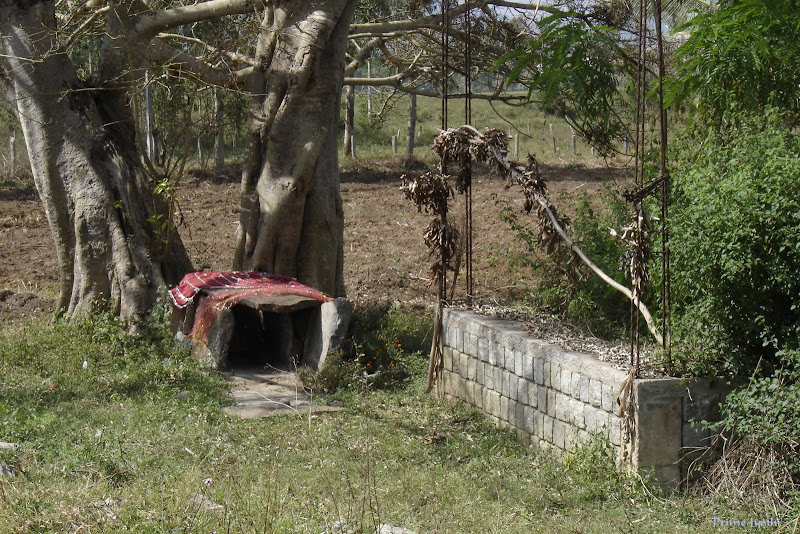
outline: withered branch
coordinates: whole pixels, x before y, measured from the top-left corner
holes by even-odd
[[[640,300],[641,289],[646,282],[647,272],[642,270],[640,266],[647,263],[640,256],[648,252],[640,246],[631,248],[629,264],[634,267],[628,270],[632,280],[634,291],[617,282],[591,261],[576,243],[570,238],[565,229],[569,223],[568,218],[559,216],[557,209],[548,199],[546,184],[542,178],[536,160],[530,157],[527,166],[511,160],[508,155],[508,138],[503,130],[489,129],[482,134],[472,126],[465,125],[441,132],[434,142],[434,149],[444,161],[455,163],[461,174],[462,162],[469,162],[469,157],[487,164],[508,181],[520,186],[525,197],[525,211],[533,211],[537,217],[539,232],[537,240],[549,254],[558,242],[562,242],[586,265],[605,282],[631,300],[644,318],[651,333],[659,344],[663,345],[663,338],[645,304]],[[636,226],[641,230],[641,224],[648,224],[643,210],[638,218],[642,221]]]

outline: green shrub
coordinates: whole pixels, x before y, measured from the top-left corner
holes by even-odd
[[[307,388],[327,393],[333,393],[339,390],[366,387],[378,389],[389,389],[399,386],[410,377],[421,374],[426,368],[426,352],[430,349],[432,326],[429,321],[394,303],[356,311],[353,317],[349,334],[341,351],[330,354],[317,374],[305,369],[299,376]]]
[[[723,421],[715,427],[721,430],[732,431],[764,447],[776,448],[781,454],[781,461],[795,477],[800,476],[800,458],[797,454],[800,450],[800,351],[781,351],[777,356],[787,365],[769,376],[753,379],[749,385],[731,393],[722,407]]]
[[[549,256],[541,251],[536,240],[536,232],[506,204],[501,204],[500,217],[528,247],[529,254],[517,260],[528,266],[536,279],[534,290],[528,296],[528,304],[547,313],[560,315],[579,325],[586,327],[594,334],[606,338],[621,337],[628,330],[630,305],[628,299],[603,281],[577,260],[571,261],[571,253],[565,246],[557,246]],[[567,232],[594,263],[620,283],[626,284],[619,260],[624,251],[609,232],[610,228],[619,229],[628,223],[630,208],[618,195],[607,189],[600,204],[586,194],[575,201],[576,216]]]
[[[800,140],[786,128],[777,112],[769,112],[766,118],[738,116],[729,128],[720,133],[713,132],[705,139],[689,138],[680,145],[678,171],[674,173],[674,192],[671,231],[674,349],[684,368],[700,374],[729,374],[733,376],[748,376],[762,357],[766,375],[783,366],[781,351],[798,349],[800,336],[800,191],[797,186],[800,175]]]
[[[800,42],[796,38],[800,20],[800,13],[796,0],[723,0],[715,3],[717,8],[697,15],[683,28],[690,37],[676,51],[676,75],[666,80],[666,101],[673,104],[683,104],[691,112],[690,119],[697,124],[707,123],[723,127],[734,112],[763,113],[770,105],[782,108],[789,113],[788,118],[796,125],[800,119],[800,69],[797,62],[800,57]]]

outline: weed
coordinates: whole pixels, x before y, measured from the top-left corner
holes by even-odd
[[[333,393],[341,389],[364,388],[390,389],[398,386],[424,369],[427,364],[422,356],[429,347],[432,328],[426,320],[397,304],[392,304],[358,311],[354,314],[350,333],[341,351],[330,354],[318,374],[306,369],[301,372],[300,377],[306,387],[319,392]]]

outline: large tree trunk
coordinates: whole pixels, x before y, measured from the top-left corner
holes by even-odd
[[[343,215],[340,195],[336,130],[343,79],[346,40],[356,0],[318,0],[306,2],[274,2],[265,13],[257,49],[257,62],[264,67],[253,76],[251,115],[249,127],[249,158],[243,171],[242,204],[235,268],[257,270],[296,277],[302,282],[336,296],[345,295],[342,272],[343,244]]]
[[[160,210],[135,148],[135,125],[124,88],[109,85],[97,91],[82,84],[67,55],[56,49],[54,1],[41,2],[3,2],[0,6],[0,84],[22,127],[34,177],[54,237],[61,274],[59,308],[70,317],[110,305],[113,311],[126,320],[134,323],[142,319],[166,285],[175,283],[192,265],[164,210]]]

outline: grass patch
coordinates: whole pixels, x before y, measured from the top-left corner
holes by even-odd
[[[223,413],[228,386],[220,376],[201,367],[172,342],[158,320],[134,338],[113,317],[101,316],[71,324],[34,322],[0,332],[0,440],[19,444],[16,451],[0,450],[0,460],[17,472],[13,478],[0,478],[0,532],[320,532],[341,519],[357,532],[372,532],[377,523],[403,525],[420,533],[613,532],[711,532],[713,516],[751,513],[747,509],[680,496],[665,499],[653,496],[638,478],[615,471],[609,448],[598,440],[562,460],[518,442],[510,432],[494,428],[481,414],[424,393],[424,373],[414,368],[402,385],[390,390],[344,389],[336,395],[347,410],[334,414],[242,420]],[[415,332],[423,331],[406,314],[392,311],[362,322],[365,330],[375,326],[386,333],[360,342],[363,347],[389,337],[415,353]]]
[[[472,124],[479,129],[498,128],[519,137],[519,159],[523,161],[528,153],[534,155],[543,163],[571,165],[601,163],[602,159],[591,154],[591,148],[580,138],[576,139],[576,153],[572,153],[572,133],[568,124],[563,118],[546,114],[534,104],[518,106],[500,102],[492,103],[477,99],[472,102]],[[392,98],[392,105],[387,107],[381,116],[375,114],[371,125],[367,120],[367,93],[357,93],[356,98],[355,129],[357,159],[393,159],[391,139],[399,130],[398,151],[401,156],[405,150],[409,101],[409,97]],[[441,126],[441,100],[430,97],[417,97],[417,133],[414,155],[430,165],[439,161],[430,148]],[[464,123],[463,100],[450,102],[450,113],[449,126],[454,127]],[[373,109],[383,108],[383,97],[373,94]],[[346,169],[352,160],[346,157],[339,161]],[[513,139],[509,144],[510,155],[514,157],[515,143]],[[339,137],[339,149],[341,155],[343,126],[342,122]],[[555,136],[555,151],[553,140]]]

